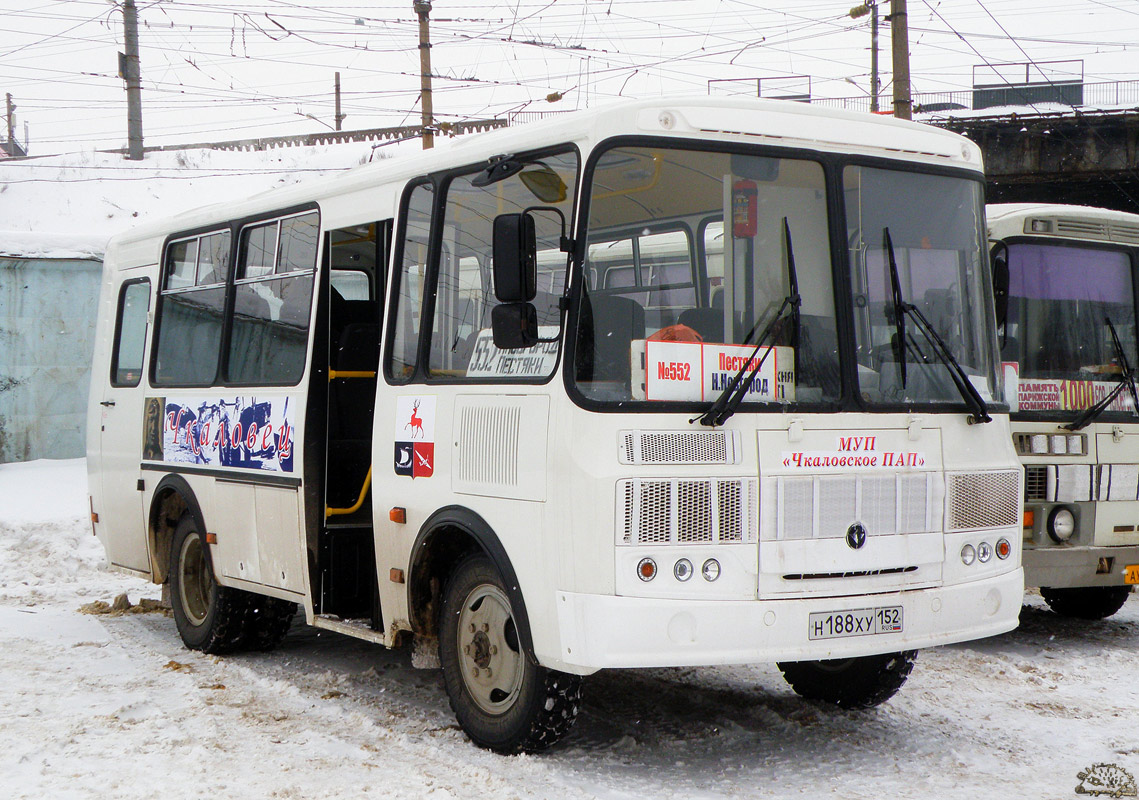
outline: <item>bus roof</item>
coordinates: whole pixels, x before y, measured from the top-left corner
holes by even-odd
[[[324,177],[265,192],[235,202],[229,200],[166,218],[149,221],[111,239],[107,252],[137,256],[113,260],[123,267],[141,264],[139,245],[144,245],[151,264],[157,256],[156,243],[172,233],[248,217],[390,183],[401,183],[418,176],[464,164],[476,164],[498,154],[524,151],[561,142],[595,143],[616,135],[648,135],[667,138],[698,138],[894,158],[982,171],[980,148],[964,137],[931,126],[857,112],[824,108],[796,102],[750,98],[693,97],[689,98],[661,98],[608,105],[514,127],[447,140],[437,136],[435,149],[369,163],[337,175]]]
[[[991,204],[986,206],[986,217],[990,238],[1000,238],[1019,235],[1139,244],[1139,214],[1088,206],[1039,203]]]

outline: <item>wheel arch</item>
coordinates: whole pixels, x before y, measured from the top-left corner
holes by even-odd
[[[489,524],[476,512],[461,506],[448,506],[435,511],[423,524],[413,545],[409,568],[407,598],[410,622],[414,633],[438,636],[438,614],[446,581],[457,564],[464,558],[480,552],[490,560],[502,578],[514,613],[523,649],[531,659],[535,658],[532,637],[524,598],[516,575],[505,548]]]
[[[182,476],[171,474],[161,479],[153,494],[148,515],[148,535],[153,579],[155,583],[166,583],[169,577],[167,573],[170,562],[170,551],[175,529],[182,515],[188,512],[192,515],[199,531],[206,532],[204,516],[194,493],[189,484]]]

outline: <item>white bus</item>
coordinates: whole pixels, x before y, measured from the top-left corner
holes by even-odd
[[[1039,204],[988,205],[987,215],[997,297],[998,335],[1010,398],[1013,439],[1025,468],[1025,508],[1022,554],[1026,585],[1039,588],[1045,601],[1058,613],[1084,619],[1102,619],[1120,610],[1139,578],[1139,422],[1134,373],[1137,364],[1135,270],[1139,263],[1139,215],[1087,207]]]
[[[276,645],[298,603],[309,624],[395,647],[412,637],[437,648],[451,704],[472,741],[500,752],[537,751],[565,734],[578,711],[583,676],[604,668],[778,662],[796,692],[851,708],[881,703],[905,681],[919,648],[1002,633],[1015,627],[1024,585],[1020,567],[1021,479],[1003,402],[983,220],[981,155],[967,140],[929,127],[789,103],[703,99],[640,102],[455,141],[446,147],[148,225],[115,239],[108,248],[91,406],[89,460],[93,523],[113,564],[168,586],[179,631],[187,646],[209,652]]]

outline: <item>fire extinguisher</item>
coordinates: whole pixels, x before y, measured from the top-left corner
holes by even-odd
[[[757,184],[750,180],[740,180],[733,183],[732,206],[733,236],[737,238],[750,238],[755,236],[757,232]]]

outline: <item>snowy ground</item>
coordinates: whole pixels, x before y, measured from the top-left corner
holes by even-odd
[[[298,625],[275,653],[212,658],[183,650],[172,620],[158,612],[116,616],[79,614],[80,606],[127,592],[132,602],[158,595],[157,587],[107,571],[88,522],[83,460],[0,465],[0,797],[7,798],[332,798],[575,798],[930,797],[1075,798],[1079,771],[1106,762],[1139,774],[1139,680],[1139,600],[1133,598],[1118,615],[1102,623],[1078,624],[1058,618],[1030,596],[1018,631],[985,642],[924,651],[902,693],[874,712],[844,712],[809,704],[793,695],[774,666],[604,672],[586,681],[587,700],[577,727],[561,747],[545,755],[504,758],[476,749],[457,731],[437,672],[412,670],[409,652],[394,652]]]

